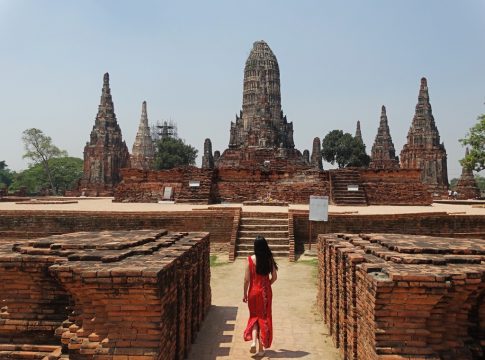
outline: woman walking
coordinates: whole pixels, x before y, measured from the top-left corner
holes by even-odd
[[[267,242],[263,236],[258,235],[254,242],[254,255],[248,257],[248,262],[246,266],[244,284],[244,294],[243,301],[248,303],[250,315],[244,334],[244,341],[252,341],[250,349],[250,353],[256,353],[256,342],[258,342],[258,351],[257,356],[264,356],[264,349],[271,347],[273,333],[272,328],[272,292],[271,285],[276,281],[278,268]]]

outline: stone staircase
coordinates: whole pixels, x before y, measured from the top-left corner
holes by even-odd
[[[331,198],[334,205],[364,206],[367,206],[367,201],[360,176],[359,172],[354,170],[340,170],[331,171]],[[358,188],[358,190],[349,190],[349,188]]]
[[[257,235],[261,235],[265,237],[275,257],[289,257],[288,213],[254,213],[242,212],[236,244],[236,257],[246,257],[253,254],[253,247],[254,241]]]

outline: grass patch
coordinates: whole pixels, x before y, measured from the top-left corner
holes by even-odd
[[[224,261],[218,261],[218,256],[216,255],[210,255],[210,265],[211,267],[215,267],[228,264],[228,262]]]
[[[314,258],[310,259],[299,260],[295,263],[299,264],[302,264],[307,265],[314,266],[316,267],[318,263],[318,258]]]

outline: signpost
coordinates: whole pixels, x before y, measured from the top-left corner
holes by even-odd
[[[311,251],[312,235],[312,221],[328,221],[328,196],[318,196],[310,195],[309,214],[309,248]]]

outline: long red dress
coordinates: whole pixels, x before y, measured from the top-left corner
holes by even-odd
[[[250,255],[249,257],[250,281],[248,296],[248,304],[250,315],[244,334],[244,340],[248,341],[252,340],[252,331],[253,327],[256,322],[259,324],[261,342],[265,349],[271,346],[273,334],[272,323],[272,292],[269,274],[265,275],[260,275],[256,273],[256,267]]]

